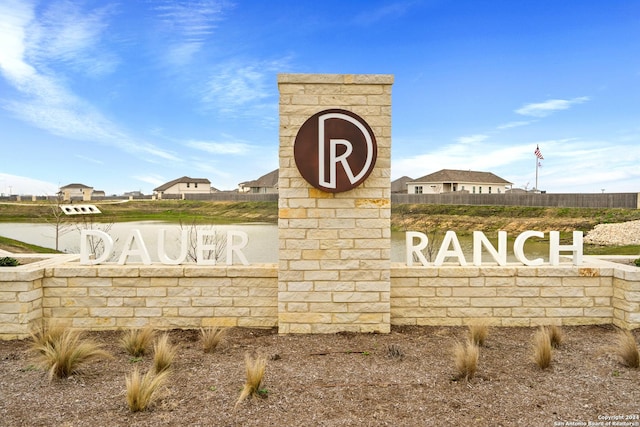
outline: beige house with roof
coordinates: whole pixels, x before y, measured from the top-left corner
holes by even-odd
[[[78,200],[79,199],[83,201],[90,201],[93,195],[100,196],[100,195],[104,196],[104,192],[98,192],[94,191],[93,187],[87,186],[83,184],[77,183],[73,183],[59,188],[59,193],[64,201]]]
[[[240,193],[259,194],[274,194],[278,192],[279,168],[266,174],[255,180],[243,182],[238,185]]]
[[[407,183],[407,194],[436,194],[462,191],[474,194],[504,194],[514,184],[490,172],[444,169],[422,177]]]
[[[168,182],[154,189],[153,194],[160,200],[163,196],[174,195],[178,195],[183,196],[187,194],[210,194],[212,191],[211,182],[205,178],[193,178],[185,176]]]

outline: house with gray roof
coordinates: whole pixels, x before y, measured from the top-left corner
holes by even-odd
[[[402,193],[406,194],[407,192],[407,183],[412,182],[413,180],[414,179],[407,176],[403,176],[391,182],[391,193],[402,194]]]
[[[164,196],[183,196],[187,194],[210,194],[212,191],[211,182],[205,178],[193,178],[185,176],[170,181],[154,189],[153,193],[159,200]]]
[[[436,194],[461,191],[476,194],[504,194],[514,184],[490,172],[463,170],[443,169],[414,180],[407,183],[407,190],[408,194]]]
[[[255,180],[243,182],[238,185],[240,193],[257,194],[273,194],[278,193],[279,169],[277,169],[262,176]]]
[[[94,190],[94,188],[80,183],[72,183],[59,188],[59,193],[62,197],[62,200],[66,201],[77,200],[90,201],[93,195],[100,196],[100,195],[104,196],[104,192]]]

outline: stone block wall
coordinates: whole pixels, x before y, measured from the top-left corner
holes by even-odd
[[[3,267],[2,270],[15,269],[0,273],[0,338],[6,339],[21,338],[28,336],[32,327],[39,324],[42,318],[42,298],[43,294],[42,283],[42,271],[20,271],[15,267]]]
[[[368,332],[388,332],[390,328],[389,308],[390,286],[390,171],[391,145],[391,87],[394,77],[387,75],[341,75],[283,74],[278,76],[280,96],[279,265],[279,310],[278,325],[281,333],[325,333],[341,331]],[[293,148],[296,135],[302,124],[315,113],[332,108],[346,109],[362,117],[371,127],[377,141],[378,155],[374,170],[364,183],[355,189],[341,193],[327,193],[313,187],[305,181],[296,167]]]
[[[45,271],[46,267],[77,259],[76,255],[24,254],[15,254],[5,253],[1,256],[10,256],[18,260],[22,264],[16,267],[0,267],[0,339],[24,338],[29,335],[30,331],[42,323],[42,305]]]
[[[62,262],[58,265],[9,267],[0,267],[0,339],[23,338],[44,321],[55,321],[71,327],[89,330],[113,330],[150,325],[157,329],[194,328],[211,326],[274,327],[279,323],[278,276],[276,265],[216,267],[190,265],[180,266],[105,265],[97,266],[81,266],[76,262]],[[517,266],[495,267],[407,267],[398,263],[391,266],[390,311],[389,325],[463,325],[482,318],[497,326],[613,324],[624,329],[640,328],[640,268],[587,258],[584,266],[535,267]],[[363,312],[350,313],[351,303],[334,301],[334,305],[342,308],[340,319],[346,324],[353,320],[360,329]],[[322,325],[329,319],[317,314],[308,318]],[[309,307],[325,303],[308,301]]]
[[[141,327],[147,325],[160,329],[184,328],[188,329],[212,326],[273,327],[277,325],[277,271],[274,265],[240,266],[173,266],[115,265],[81,266],[76,263],[63,263],[53,267],[23,266],[14,269],[2,268],[0,272],[0,339],[22,338],[28,336],[30,331],[44,322],[51,321],[73,328],[91,330],[111,330]]]
[[[454,266],[411,268],[399,265],[392,268],[391,317],[393,325],[438,325],[457,326],[483,319],[496,326],[530,326],[554,324],[563,325],[610,324],[629,329],[640,327],[640,272],[637,268],[592,260],[583,267],[568,266],[553,267],[549,266],[466,267]]]
[[[58,267],[48,271],[44,283],[42,310],[44,318],[53,319],[75,328],[98,329],[111,329],[137,327],[148,325],[161,329],[180,328],[195,328],[213,326],[274,327],[277,321],[277,272],[273,266],[230,267],[178,266],[118,266],[100,265],[98,266]]]
[[[612,279],[613,285],[612,308],[613,306],[613,322],[616,326],[627,329],[631,329],[640,328],[640,268],[626,265],[622,265],[614,270]]]

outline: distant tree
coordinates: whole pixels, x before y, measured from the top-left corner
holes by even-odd
[[[108,234],[114,224],[113,222],[109,223],[97,223],[94,219],[93,214],[86,215],[79,215],[73,225],[80,235],[83,230],[99,230]],[[104,242],[101,238],[96,237],[90,234],[87,238],[90,254],[94,254],[97,259],[103,254],[105,249]],[[113,243],[118,242],[119,238],[115,238]]]
[[[47,197],[47,202],[49,205],[49,211],[50,215],[45,216],[45,221],[51,225],[54,229],[55,235],[55,250],[59,252],[60,237],[73,230],[73,225],[69,220],[69,218],[62,209],[62,205],[64,201],[62,193],[58,193],[54,198]]]
[[[184,224],[180,220],[180,230],[188,229],[189,233],[189,239],[187,243],[188,247],[187,254],[187,260],[193,262],[198,262],[197,252],[197,238],[198,230],[202,230],[213,231],[213,234],[206,235],[203,239],[203,243],[213,247],[214,249],[202,252],[206,259],[213,259],[217,262],[220,261],[226,249],[227,243],[226,234],[222,232],[218,232],[213,226],[197,226],[197,220],[194,219],[191,224]]]

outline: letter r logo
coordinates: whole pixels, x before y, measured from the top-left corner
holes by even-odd
[[[299,130],[294,143],[294,155],[296,164],[302,176],[313,186],[324,191],[336,193],[350,190],[360,185],[370,174],[374,168],[377,155],[377,147],[375,137],[370,127],[362,118],[347,110],[332,109],[317,113],[308,119]]]

